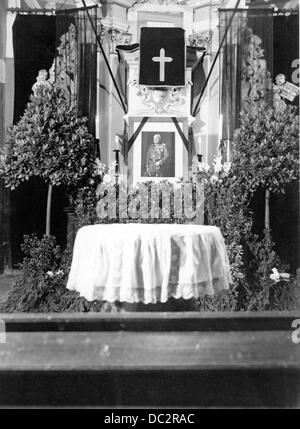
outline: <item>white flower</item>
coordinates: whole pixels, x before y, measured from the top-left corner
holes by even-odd
[[[203,162],[199,162],[198,165],[198,170],[201,172],[208,172],[210,168],[210,167],[207,163]]]
[[[103,182],[104,184],[108,184],[111,183],[112,179],[110,175],[109,174],[105,174],[103,177],[102,183]]]
[[[277,269],[275,268],[272,269],[273,273],[273,274],[270,275],[270,279],[277,283],[281,280],[285,281],[289,281],[290,277],[291,277],[289,273],[279,273]]]
[[[218,156],[215,156],[214,159],[213,163],[214,169],[214,173],[217,174],[221,172],[223,167],[222,164],[222,158],[219,154]]]
[[[219,179],[217,175],[215,174],[213,174],[210,179],[211,183],[213,184],[219,181]]]
[[[46,273],[46,277],[47,276],[51,278],[55,275],[54,274],[53,271],[49,271]]]
[[[109,174],[113,174],[113,175],[115,174],[116,162],[114,161],[113,160],[110,164],[108,171]]]
[[[95,161],[95,174],[100,175],[98,176],[102,176],[104,173],[106,169],[106,165],[105,164],[101,162],[99,158],[98,157]]]
[[[290,277],[291,277],[289,273],[280,273],[280,277],[285,281],[289,281]]]
[[[226,175],[227,174],[228,174],[230,170],[231,166],[231,162],[225,162],[223,165],[223,169]]]
[[[175,182],[173,186],[174,186],[174,189],[181,189],[182,187],[182,182],[180,181],[176,181],[178,182]]]
[[[280,274],[276,268],[273,268],[272,271],[274,273],[270,275],[270,279],[277,283],[278,282],[280,281]]]

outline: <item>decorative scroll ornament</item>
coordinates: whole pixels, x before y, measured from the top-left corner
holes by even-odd
[[[76,28],[74,24],[70,24],[68,32],[67,32],[60,37],[60,43],[57,49],[57,55],[53,62],[52,66],[49,70],[49,76],[50,74],[49,82],[64,89],[68,99],[72,103],[74,103],[76,95],[75,79],[77,60],[77,39]]]
[[[130,33],[121,31],[117,29],[110,27],[105,26],[101,23],[102,24],[99,24],[97,28],[97,32],[100,38],[102,44],[107,43],[108,43],[110,51],[115,51],[116,46],[119,45],[130,45],[132,40],[132,36]]]
[[[175,87],[168,89],[156,88],[152,88],[143,85],[139,85],[135,79],[134,81],[128,83],[135,87],[137,95],[141,97],[143,104],[158,114],[168,113],[172,113],[172,108],[181,106],[186,102],[186,98],[183,94],[183,88],[179,88]]]
[[[255,110],[263,103],[269,99],[272,92],[272,81],[270,73],[267,69],[267,63],[264,57],[264,50],[261,46],[262,42],[261,38],[253,33],[252,29],[247,27],[245,31],[244,38],[247,47],[242,62],[242,104],[245,111]]]
[[[213,32],[212,30],[208,30],[208,31],[201,32],[197,32],[190,35],[189,36],[189,40],[190,46],[194,47],[209,49],[212,41]]]

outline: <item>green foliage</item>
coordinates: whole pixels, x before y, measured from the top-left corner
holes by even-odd
[[[296,114],[296,110],[293,106],[288,106],[281,112],[277,112],[273,109],[265,105],[260,107],[258,113],[247,113],[243,112],[241,116],[241,125],[234,138],[234,149],[232,159],[232,175],[241,187],[242,192],[249,193],[253,193],[260,187],[267,189],[274,193],[285,192],[285,186],[299,177],[299,119]]]
[[[62,185],[74,189],[82,184],[87,178],[91,169],[91,165],[94,161],[94,150],[93,137],[89,134],[86,124],[86,119],[77,118],[76,110],[70,105],[65,96],[63,89],[55,87],[51,88],[40,86],[31,97],[23,115],[19,122],[7,131],[7,148],[2,169],[2,173],[7,186],[11,189],[15,189],[21,182],[28,181],[31,176],[39,176],[48,184],[55,186]]]
[[[298,119],[293,109],[289,107],[280,114],[265,106],[257,115],[243,114],[240,128],[235,136],[232,163],[221,164],[219,159],[215,161],[213,171],[202,163],[199,176],[204,184],[205,200],[205,218],[207,224],[218,226],[224,237],[228,253],[233,283],[231,289],[211,297],[205,297],[195,300],[195,308],[200,311],[237,311],[286,310],[299,308],[299,283],[292,275],[287,279],[272,280],[271,272],[274,268],[285,269],[276,254],[269,230],[265,230],[262,238],[253,233],[253,219],[250,207],[252,195],[261,187],[270,189],[273,193],[284,192],[287,185],[298,178]],[[102,302],[90,303],[73,292],[67,291],[65,286],[70,265],[70,259],[63,257],[52,238],[40,240],[31,238],[25,240],[24,247],[26,254],[22,268],[22,274],[11,294],[6,307],[6,311],[113,311],[118,308]],[[88,224],[122,221],[126,222],[141,221],[140,219],[129,218],[124,220],[116,219],[97,219],[96,208],[99,199],[106,196],[96,194],[99,185],[105,178],[103,165],[94,165],[92,157],[87,160],[87,165],[92,162],[89,174],[90,179],[84,182],[72,200],[79,227]],[[114,173],[106,184],[108,189],[117,190]],[[171,218],[163,221],[176,223],[180,221],[171,214]],[[128,199],[134,198],[138,193],[138,189],[133,189]],[[143,219],[143,222],[153,222],[153,219]],[[18,180],[24,177],[23,172]]]
[[[118,307],[105,302],[95,301],[91,303],[77,293],[66,289],[66,285],[70,267],[72,254],[68,251],[62,253],[60,247],[56,245],[56,241],[54,237],[45,236],[40,240],[34,235],[24,237],[24,242],[22,249],[25,255],[21,268],[21,273],[10,293],[4,308],[4,312],[57,312],[68,311],[72,312],[105,311],[105,312],[118,311]]]

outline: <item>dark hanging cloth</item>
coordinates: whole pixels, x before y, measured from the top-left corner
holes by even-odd
[[[68,89],[75,100],[78,112],[78,116],[83,116],[88,118],[88,124],[90,132],[95,135],[95,120],[97,104],[97,100],[96,93],[97,89],[96,85],[97,73],[97,40],[88,16],[86,10],[82,9],[73,9],[57,13],[56,20],[57,43],[56,62],[56,80],[66,79]],[[97,8],[89,8],[89,13],[96,28],[97,26]],[[63,70],[64,76],[60,76]]]
[[[273,34],[274,40],[274,66],[273,74],[274,78],[281,73],[285,75],[287,81],[299,86],[299,12],[295,12],[293,13],[289,13],[285,15],[274,15],[274,22]],[[286,104],[292,104],[299,107],[299,95],[291,103],[285,99]]]
[[[5,210],[6,200],[5,196],[6,194],[3,181],[4,180],[0,179],[0,274],[3,272],[4,266],[6,236],[5,225]],[[4,69],[0,70],[0,151],[4,145],[5,123],[5,81]],[[7,6],[7,2],[0,2],[0,61],[4,64],[5,53],[6,17],[5,10]]]
[[[55,56],[56,34],[56,21],[54,16],[38,15],[17,15],[13,27],[13,40],[15,64],[15,93],[14,116],[14,123],[18,122],[23,113],[31,93],[31,89],[36,80],[37,74],[40,69],[50,69]]]
[[[35,15],[17,15],[13,28],[13,36],[15,63],[15,99],[14,122],[16,123],[23,114],[28,101],[39,70],[44,69],[49,70],[54,64],[60,64],[60,78],[65,81],[71,90],[77,107],[79,116],[87,116],[90,131],[94,133],[94,127],[96,107],[96,76],[97,56],[96,37],[91,29],[86,11],[76,9],[61,13],[57,16]],[[36,233],[40,236],[44,233],[46,208],[47,186],[37,178],[23,184],[11,193],[10,214],[12,253],[12,263],[14,267],[22,258],[20,247],[24,234]],[[57,188],[53,194],[52,211],[52,232],[57,238],[59,244],[64,245],[66,240],[66,215],[63,208],[68,204],[63,188]],[[89,11],[93,19],[96,20],[96,9],[92,7]],[[50,77],[55,78],[54,72]]]
[[[268,9],[252,10],[238,10],[235,14],[233,20],[226,37],[222,50],[220,59],[221,75],[221,112],[223,115],[223,122],[222,139],[232,139],[235,129],[239,127],[239,119],[241,110],[252,111],[257,108],[259,102],[263,102],[272,103],[272,79],[273,57],[273,11]],[[220,39],[221,41],[232,16],[234,10],[220,10],[219,14],[220,24]]]
[[[17,15],[13,27],[13,40],[15,67],[15,91],[14,114],[14,123],[17,123],[24,112],[27,103],[32,92],[32,87],[36,80],[39,69],[49,69],[54,59],[56,43],[56,24],[54,16],[36,15]],[[40,236],[44,233],[45,225],[45,218],[47,187],[41,180],[33,177],[29,182],[22,184],[14,191],[10,193],[10,225],[12,260],[13,267],[22,259],[22,254],[20,249],[20,245],[23,241],[23,235],[35,232]]]
[[[282,259],[290,264],[290,272],[294,272],[299,266],[299,240],[300,236],[299,219],[299,209],[300,205],[299,196],[299,183],[293,183],[288,188],[285,194],[276,195],[271,201],[271,221],[272,235],[276,245],[276,249]],[[299,12],[295,12],[284,15],[274,15],[274,65],[273,76],[282,73],[286,76],[286,80],[296,85],[299,85]],[[284,100],[288,104],[299,106],[299,95],[291,102]]]
[[[153,86],[185,86],[185,47],[184,30],[181,28],[150,28],[144,27],[141,28],[140,51],[140,59],[139,84]]]

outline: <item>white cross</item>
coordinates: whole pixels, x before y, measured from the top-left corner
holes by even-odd
[[[162,48],[160,50],[160,56],[158,57],[153,57],[152,60],[154,62],[159,62],[159,78],[160,82],[164,82],[165,80],[165,63],[172,62],[174,58],[170,57],[165,57],[165,50],[166,49]]]

